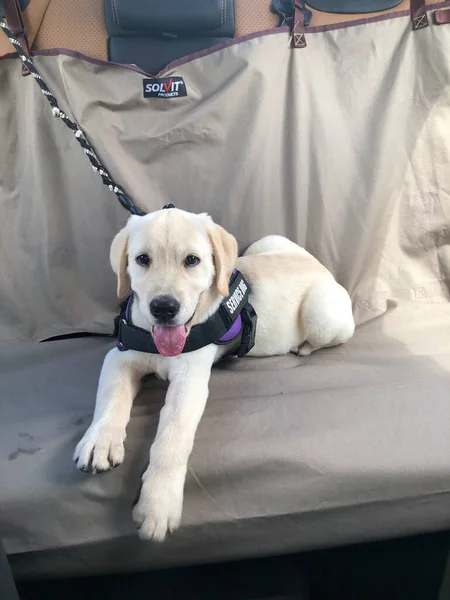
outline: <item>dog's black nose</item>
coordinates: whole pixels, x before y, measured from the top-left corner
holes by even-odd
[[[153,298],[150,304],[150,311],[153,316],[159,321],[163,322],[167,322],[173,319],[178,313],[180,309],[180,303],[173,296],[166,295]]]

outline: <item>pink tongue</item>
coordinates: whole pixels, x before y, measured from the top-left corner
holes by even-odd
[[[153,335],[154,341],[159,353],[163,356],[170,357],[178,356],[182,351],[186,342],[186,330],[184,325],[178,326],[154,326],[153,331]]]

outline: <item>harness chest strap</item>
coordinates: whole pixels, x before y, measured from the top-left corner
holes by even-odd
[[[255,340],[257,317],[256,313],[249,302],[250,285],[240,271],[235,270],[230,278],[229,289],[229,294],[221,303],[217,312],[204,323],[194,326],[191,330],[182,353],[192,352],[213,343],[219,345],[225,345],[235,341],[240,337],[240,345],[236,353],[238,357],[242,357],[253,348]],[[115,334],[117,338],[117,346],[120,351],[133,350],[155,354],[159,353],[151,333],[132,324],[131,317],[131,308],[134,298],[132,293],[120,306],[121,310],[119,315],[115,319]]]

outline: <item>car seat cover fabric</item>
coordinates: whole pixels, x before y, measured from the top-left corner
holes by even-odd
[[[212,370],[210,397],[198,430],[188,469],[182,527],[164,544],[141,543],[130,514],[157,424],[166,388],[164,382],[149,377],[135,402],[128,428],[125,463],[106,475],[91,477],[79,472],[72,463],[73,448],[90,423],[101,362],[111,345],[107,340],[81,339],[35,344],[26,341],[0,345],[0,393],[3,400],[0,448],[0,531],[17,578],[74,576],[145,569],[298,551],[448,528],[450,485],[450,437],[448,433],[448,391],[450,383],[450,329],[444,326],[450,318],[450,305],[410,303],[360,327],[351,343],[304,358],[293,356],[232,361]]]
[[[0,59],[0,307],[0,397],[2,401],[2,429],[0,437],[0,531],[18,577],[67,575],[153,567],[299,550],[448,528],[450,466],[447,418],[449,379],[450,165],[450,29],[432,25],[413,32],[409,13],[344,25],[309,29],[306,48],[293,51],[288,29],[272,30],[227,42],[170,64],[159,77],[183,78],[185,97],[144,97],[146,74],[136,68],[117,65],[58,50],[37,52],[35,62],[63,109],[80,124],[109,172],[143,210],[152,211],[170,203],[194,212],[207,212],[238,239],[241,251],[266,234],[284,234],[313,253],[350,292],[359,329],[348,344],[305,358],[292,356],[224,363],[212,372],[210,400],[199,428],[189,468],[182,528],[164,547],[139,543],[129,510],[138,488],[165,390],[164,383],[150,379],[135,404],[128,432],[126,463],[105,477],[85,478],[71,463],[72,450],[90,422],[101,361],[110,341],[87,339],[36,344],[41,339],[80,332],[110,333],[117,306],[115,277],[109,266],[109,245],[129,216],[99,178],[64,124],[54,117],[34,80],[21,75],[20,60]]]
[[[315,254],[351,293],[358,324],[383,313],[391,302],[448,300],[450,219],[448,203],[435,201],[446,196],[450,183],[446,165],[450,158],[450,140],[445,133],[448,116],[449,38],[431,27],[413,36],[408,17],[363,26],[310,34],[306,51],[291,51],[288,31],[275,31],[232,44],[171,68],[168,74],[183,77],[188,95],[182,98],[143,98],[143,73],[65,54],[35,56],[36,63],[65,111],[80,124],[113,177],[144,210],[153,210],[170,201],[187,210],[208,212],[238,238],[242,250],[258,238],[269,233],[285,234]],[[3,59],[0,64],[0,119],[8,121],[0,151],[0,182],[4,217],[0,225],[3,260],[0,264],[0,276],[10,284],[1,288],[0,332],[2,337],[35,339],[82,330],[108,332],[116,304],[113,276],[108,267],[108,244],[127,216],[103,187],[67,129],[54,119],[32,78],[22,78],[16,59]]]

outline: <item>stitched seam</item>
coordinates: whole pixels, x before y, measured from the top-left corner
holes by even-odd
[[[221,0],[221,24],[223,27],[224,23],[224,0]]]
[[[113,13],[115,23],[120,27],[120,23],[118,11],[115,0],[111,0],[111,6]]]
[[[225,8],[224,13],[225,13],[224,16],[224,25],[227,21],[227,1],[229,0],[224,0],[224,10]]]

